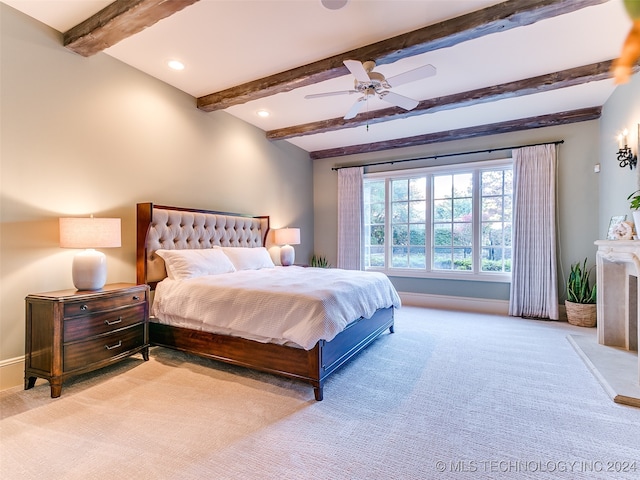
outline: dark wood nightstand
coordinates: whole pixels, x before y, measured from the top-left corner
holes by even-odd
[[[27,295],[26,303],[25,389],[33,388],[38,377],[46,379],[50,382],[52,399],[61,396],[62,382],[72,376],[98,369],[136,353],[141,352],[144,360],[148,360],[149,344],[148,336],[149,286],[124,283],[106,285],[99,291],[87,291],[67,290]]]

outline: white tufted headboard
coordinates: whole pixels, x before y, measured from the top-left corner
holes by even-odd
[[[154,252],[158,249],[189,249],[210,248],[214,246],[258,247],[265,246],[269,225],[269,216],[254,217],[221,212],[155,205],[148,203],[139,203],[137,207],[137,239],[136,260],[137,280],[139,284],[150,284],[153,289],[155,284],[166,277],[164,261]]]

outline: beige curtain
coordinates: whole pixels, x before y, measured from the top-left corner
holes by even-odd
[[[547,144],[513,150],[514,191],[513,204],[513,244],[512,277],[510,296],[509,314],[514,316],[559,319],[557,277],[556,243],[556,144]]]
[[[338,245],[337,264],[338,268],[357,270],[362,269],[362,252],[361,248],[362,234],[363,167],[353,167],[338,169]]]

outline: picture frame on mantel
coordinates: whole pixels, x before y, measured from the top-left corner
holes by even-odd
[[[607,240],[616,240],[620,239],[619,235],[616,233],[616,229],[620,224],[626,220],[627,215],[617,215],[611,217],[610,222],[607,233]]]

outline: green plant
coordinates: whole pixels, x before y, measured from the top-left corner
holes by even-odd
[[[330,268],[331,265],[328,263],[327,259],[323,256],[319,256],[314,254],[311,259],[310,264],[311,267],[324,268]]]
[[[586,257],[582,265],[578,262],[572,265],[569,277],[567,281],[567,300],[575,303],[592,304],[596,303],[597,293],[595,284],[591,287],[589,277],[594,267],[587,268],[587,260]]]
[[[636,210],[640,209],[640,190],[637,190],[631,194],[627,197],[627,200],[630,200],[630,209],[632,210]]]

